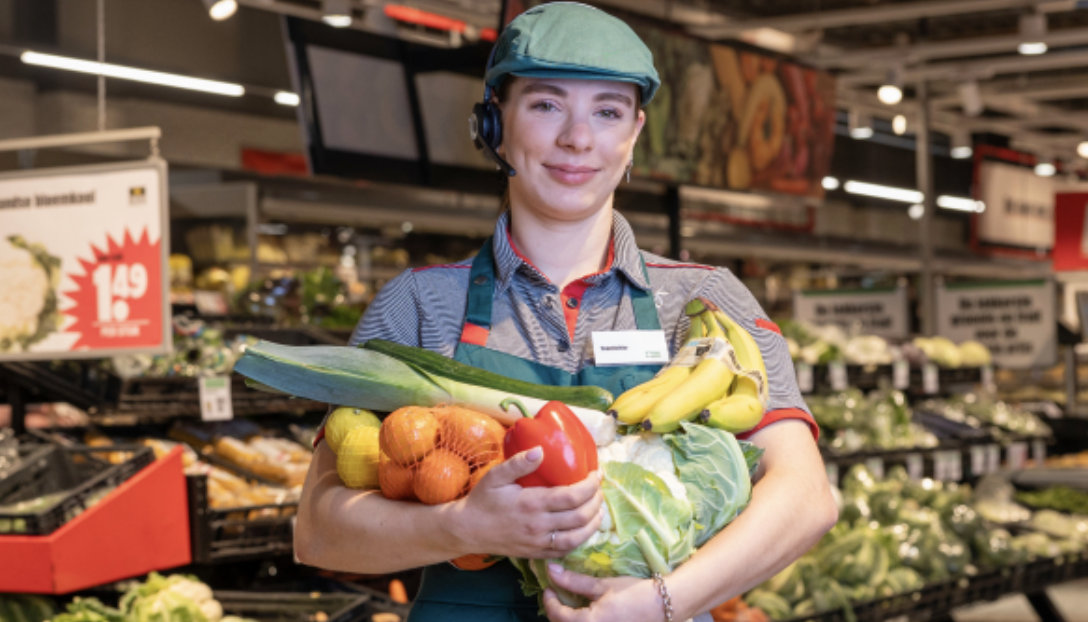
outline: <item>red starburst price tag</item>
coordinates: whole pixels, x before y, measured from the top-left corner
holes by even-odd
[[[144,230],[138,239],[133,239],[128,230],[120,244],[109,236],[106,251],[91,245],[91,260],[79,259],[84,274],[68,274],[77,287],[66,293],[76,304],[65,313],[76,320],[65,331],[81,334],[72,349],[106,349],[156,346],[160,343],[163,329],[162,268],[160,241],[151,242]]]

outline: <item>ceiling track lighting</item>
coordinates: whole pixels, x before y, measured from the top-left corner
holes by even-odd
[[[1022,55],[1037,55],[1044,54],[1049,50],[1045,40],[1048,30],[1047,18],[1046,14],[1033,12],[1021,15],[1019,25],[1020,43],[1017,51]]]
[[[45,67],[134,81],[236,97],[244,95],[246,90],[242,85],[141,69],[118,65],[27,51],[19,57],[24,64]]]
[[[223,21],[228,19],[236,13],[238,8],[237,0],[202,0],[211,18],[216,21]]]
[[[1049,158],[1045,158],[1039,157],[1037,163],[1034,169],[1035,174],[1041,177],[1051,177],[1055,175],[1057,171],[1057,168],[1053,160]]]
[[[896,105],[903,99],[903,70],[901,66],[896,65],[889,69],[885,83],[879,89],[877,95],[879,100],[886,105]]]
[[[908,121],[905,115],[899,114],[892,119],[892,128],[894,133],[899,136],[904,135],[908,129]]]
[[[1088,140],[1079,143],[1077,147],[1077,153],[1081,158],[1088,159]]]
[[[967,131],[961,130],[953,133],[950,138],[950,154],[953,159],[969,159],[973,154],[973,144],[971,135]]]
[[[850,109],[848,113],[848,128],[850,136],[855,139],[862,140],[870,138],[873,134],[872,121],[871,116],[856,109]]]
[[[981,115],[984,109],[984,106],[980,89],[977,81],[971,80],[960,84],[958,89],[961,100],[961,104],[964,114],[971,117],[977,117]]]
[[[353,22],[352,4],[350,0],[323,0],[322,7],[322,21],[329,26],[336,28],[346,28],[351,26]]]

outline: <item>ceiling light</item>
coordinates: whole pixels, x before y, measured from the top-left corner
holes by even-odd
[[[322,21],[328,25],[335,28],[345,28],[351,26],[353,20],[350,0],[324,0]]]
[[[947,209],[972,212],[980,212],[984,210],[984,204],[980,201],[968,198],[948,196],[949,195],[942,195],[937,198],[937,206]]]
[[[970,134],[961,130],[953,133],[951,137],[951,157],[955,159],[965,159],[970,158],[973,154],[972,140]]]
[[[903,94],[902,90],[903,82],[903,71],[901,67],[897,66],[893,66],[889,71],[885,83],[878,89],[878,99],[883,103],[887,105],[893,105],[897,104],[902,100]]]
[[[839,180],[837,178],[829,176],[825,176],[822,180],[822,187],[826,190],[835,190],[839,188],[840,184]]]
[[[1047,33],[1047,18],[1045,14],[1039,13],[1028,13],[1020,16],[1020,34],[1021,42],[1018,47],[1018,52],[1023,55],[1038,55],[1046,53],[1048,48],[1043,40]]]
[[[216,21],[222,21],[227,19],[234,15],[238,8],[237,0],[202,0],[207,9],[211,18]]]
[[[245,93],[244,87],[238,84],[195,78],[173,74],[139,69],[123,66],[26,51],[20,57],[23,62],[30,65],[47,67],[115,78],[237,97]]]
[[[278,104],[294,107],[300,105],[300,96],[294,93],[282,91],[278,91],[274,96],[274,101]]]
[[[1088,159],[1088,141],[1084,141],[1078,145],[1077,150],[1078,155],[1082,158]]]
[[[849,193],[853,194],[909,203],[922,203],[924,194],[918,190],[905,189],[855,181],[847,181],[844,185],[844,190]]]
[[[1041,177],[1050,177],[1055,175],[1057,171],[1055,164],[1050,159],[1040,159],[1034,169],[1035,174]]]
[[[848,114],[848,125],[849,133],[852,138],[862,140],[870,138],[873,135],[872,122],[871,116],[856,109],[851,109]]]
[[[913,220],[920,220],[924,214],[925,209],[923,204],[918,203],[910,206],[908,213],[909,217]]]
[[[978,83],[974,80],[959,84],[959,93],[961,100],[961,105],[964,113],[969,116],[976,117],[983,113],[984,107],[982,98]]]
[[[892,123],[893,132],[897,135],[901,135],[905,134],[908,128],[907,118],[901,114],[894,117]]]

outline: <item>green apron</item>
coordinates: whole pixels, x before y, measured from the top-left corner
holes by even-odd
[[[505,560],[487,569],[479,571],[463,571],[446,562],[424,568],[422,583],[409,617],[409,622],[540,622],[537,599],[524,596],[520,588],[521,574]],[[617,395],[650,379],[661,367],[656,365],[604,367],[587,367],[575,374],[466,342],[463,338],[455,353],[455,360],[523,381],[559,386],[596,385]],[[472,340],[484,343],[491,324],[495,274],[492,241],[489,237],[475,258],[470,273],[465,328],[485,337]],[[627,284],[638,330],[661,330],[652,294]]]

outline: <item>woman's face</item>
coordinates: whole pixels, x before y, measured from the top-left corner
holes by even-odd
[[[555,220],[579,220],[591,216],[606,204],[623,176],[645,118],[637,103],[637,87],[632,83],[573,79],[511,78],[506,101],[502,103],[503,139],[499,152],[518,173],[510,181],[511,202]]]

